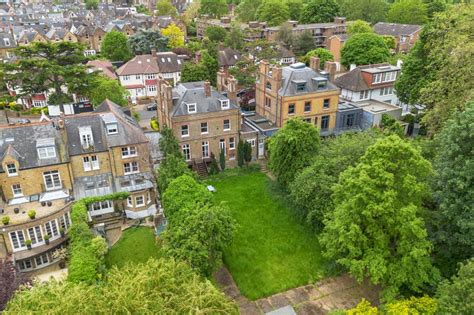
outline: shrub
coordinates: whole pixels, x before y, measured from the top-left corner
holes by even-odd
[[[30,246],[31,246],[32,242],[30,239],[28,239],[24,241],[25,245]]]
[[[10,221],[10,217],[9,216],[6,216],[2,217],[2,222],[4,225],[8,225]]]
[[[45,234],[43,238],[45,239],[43,240],[49,240],[50,239],[50,235],[49,234]]]
[[[155,131],[159,131],[159,124],[157,120],[155,119],[157,118],[152,118],[150,121],[150,125],[151,129]]]
[[[34,210],[29,210],[28,213],[28,217],[29,215],[30,219],[34,219],[36,216],[36,211]]]

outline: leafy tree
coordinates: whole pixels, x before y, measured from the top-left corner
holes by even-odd
[[[167,190],[169,184],[174,179],[185,174],[192,174],[186,163],[183,159],[181,155],[177,156],[173,154],[168,154],[165,158],[163,162],[161,162],[158,172],[157,184],[160,192],[163,193]]]
[[[132,51],[133,54],[136,55],[151,54],[152,49],[156,49],[157,52],[167,51],[168,39],[162,36],[161,32],[149,29],[142,29],[128,38],[128,45]]]
[[[222,42],[224,41],[227,34],[227,31],[223,28],[219,26],[208,26],[205,30],[205,34],[209,39],[210,40],[216,42]]]
[[[188,4],[185,11],[182,15],[182,18],[185,23],[188,27],[194,23],[194,19],[198,17],[201,4],[201,0],[194,0]]]
[[[295,21],[299,21],[300,19],[301,13],[304,7],[304,3],[303,0],[286,0],[286,4],[288,8],[290,15],[290,19]]]
[[[291,183],[297,174],[311,163],[318,150],[320,141],[319,132],[313,125],[306,123],[299,119],[291,119],[286,122],[284,126],[271,137],[268,143],[269,155],[269,167],[275,175],[280,183],[287,185]]]
[[[181,82],[189,82],[206,81],[208,78],[208,69],[201,63],[186,62],[183,67],[181,77]]]
[[[219,172],[219,167],[215,156],[214,153],[211,152],[211,157],[210,168],[209,173],[212,175],[218,174]]]
[[[352,64],[361,65],[381,63],[387,61],[390,55],[389,50],[383,38],[378,35],[370,33],[361,33],[350,37],[344,45],[341,51],[341,63],[348,68]]]
[[[238,166],[241,167],[243,166],[245,158],[245,154],[244,150],[245,146],[244,142],[240,139],[237,146],[237,154]]]
[[[332,0],[308,0],[305,5],[303,10],[301,14],[300,22],[304,24],[329,22],[333,21],[334,17],[341,15],[341,10],[339,5],[336,1]]]
[[[417,44],[411,51],[402,67],[402,73],[395,86],[397,94],[402,102],[413,104],[422,104],[426,106],[426,112],[421,122],[426,125],[430,134],[438,132],[442,127],[444,122],[449,119],[456,109],[463,110],[468,100],[472,100],[474,92],[472,88],[472,74],[474,70],[474,63],[471,62],[474,43],[471,39],[474,35],[474,29],[471,24],[474,19],[474,10],[468,6],[457,5],[435,16],[431,22],[424,26]]]
[[[347,27],[347,32],[349,35],[353,35],[361,33],[372,33],[374,32],[372,28],[368,22],[359,19],[347,24],[349,25]]]
[[[295,42],[295,39],[293,35],[293,31],[291,25],[287,23],[283,23],[279,28],[277,35],[277,40],[283,44],[287,49],[292,49],[293,46]]]
[[[404,128],[400,123],[400,122],[391,116],[386,114],[382,114],[381,126],[386,134],[395,134],[399,136],[399,137],[403,137],[404,135]]]
[[[342,16],[344,16],[349,20],[363,20],[373,24],[385,20],[385,16],[388,8],[388,4],[386,0],[339,0],[338,2],[341,4]]]
[[[75,284],[64,282],[50,281],[42,284],[34,285],[32,289],[26,288],[14,296],[7,306],[7,314],[28,314],[32,313],[51,314],[76,314],[80,305],[80,312],[85,314],[132,313],[136,312],[154,314],[187,314],[197,312],[201,313],[226,314],[238,314],[237,307],[209,282],[196,275],[188,265],[168,259],[150,260],[146,263],[137,265],[129,264],[120,269],[114,268],[110,271],[105,282],[98,285]]]
[[[395,37],[390,35],[383,35],[382,37],[386,45],[389,49],[394,49],[396,48],[396,44]]]
[[[112,61],[127,61],[132,58],[132,53],[127,43],[127,39],[126,35],[118,31],[114,30],[107,33],[104,38],[101,47],[101,52],[103,56]]]
[[[397,0],[391,5],[387,15],[387,19],[389,22],[405,24],[424,24],[427,20],[427,8],[422,0]]]
[[[372,283],[383,285],[383,300],[392,301],[398,294],[402,286],[418,293],[421,287],[432,282],[438,276],[430,261],[431,244],[428,240],[424,222],[420,215],[423,198],[427,196],[428,190],[426,182],[432,172],[430,163],[422,157],[418,150],[398,137],[393,135],[380,140],[370,147],[355,167],[350,167],[340,175],[338,184],[334,186],[333,200],[335,208],[325,221],[325,228],[319,240],[325,249],[324,255],[333,259],[339,264],[347,268],[352,275],[361,281],[364,277],[368,277]]]
[[[448,120],[436,140],[438,154],[435,160],[434,166],[436,173],[434,184],[434,196],[440,208],[433,211],[433,227],[435,248],[444,268],[449,271],[449,267],[453,267],[459,262],[474,256],[474,218],[473,203],[474,197],[473,184],[474,174],[474,160],[472,148],[474,147],[474,102],[470,102],[464,112],[457,112],[452,119]]]
[[[231,243],[236,224],[229,212],[223,205],[211,205],[210,204],[188,209],[182,209],[176,214],[180,217],[174,219],[168,226],[166,230],[163,234],[163,251],[166,255],[175,259],[185,261],[189,263],[193,269],[205,276],[209,276],[215,271],[222,261],[222,252]]]
[[[324,69],[325,63],[328,61],[334,61],[334,57],[332,53],[328,50],[324,48],[316,48],[316,49],[309,51],[304,57],[304,61],[309,64],[311,56],[312,57],[318,57],[320,60],[320,70]]]
[[[57,43],[49,43],[35,42],[26,46],[22,45],[15,49],[15,56],[19,59],[14,63],[7,63],[2,65],[4,77],[3,80],[21,86],[21,93],[17,96],[28,96],[33,94],[44,93],[45,91],[54,90],[54,94],[50,95],[49,104],[60,104],[72,101],[71,93],[82,93],[86,91],[89,86],[89,80],[90,76],[85,65],[85,58],[83,54],[84,47],[76,43],[62,41]],[[68,95],[61,89],[66,86]]]
[[[249,87],[253,87],[256,81],[258,66],[253,61],[249,59],[244,57],[243,59],[239,60],[236,64],[234,68],[229,69],[229,73],[234,76],[240,86]]]
[[[222,148],[220,151],[219,158],[219,162],[221,171],[224,171],[225,169],[226,164],[225,159],[225,152]]]
[[[0,261],[0,311],[4,310],[7,303],[12,297],[17,290],[19,290],[20,286],[30,283],[24,275],[19,272],[12,261],[8,261],[5,259]]]
[[[310,51],[315,50],[316,46],[314,39],[310,31],[306,30],[299,34],[296,39],[294,47],[294,51],[296,55],[300,56],[304,56],[305,55]]]
[[[184,209],[189,209],[202,206],[209,203],[212,199],[212,196],[205,186],[199,183],[189,174],[186,173],[172,180],[166,190],[162,195],[163,206],[164,206],[166,216],[173,220],[178,212]]]
[[[97,75],[93,80],[94,80],[89,91],[87,91],[85,95],[89,98],[93,105],[96,106],[100,105],[104,100],[108,99],[117,104],[121,106],[124,106],[128,104],[127,98],[128,92],[117,80],[113,80],[101,75]]]
[[[228,8],[225,0],[201,0],[201,5],[199,10],[200,14],[207,14],[212,17],[219,18],[223,15],[224,15],[228,12]]]
[[[168,48],[172,49],[184,46],[184,33],[176,24],[172,23],[171,24],[162,30],[162,35],[168,38]]]
[[[201,62],[204,67],[207,71],[207,76],[206,80],[210,81],[210,83],[214,86],[216,86],[217,82],[217,78],[216,74],[219,70],[219,67],[217,59],[210,54],[206,49],[202,53],[202,60]]]
[[[236,13],[239,20],[243,22],[255,21],[258,20],[258,15],[257,13],[258,9],[263,1],[264,0],[242,0],[236,8]]]
[[[86,0],[84,1],[86,9],[89,10],[96,10],[98,9],[99,1],[97,0]]]
[[[245,141],[243,149],[244,149],[244,159],[247,165],[251,162],[252,158],[252,148],[250,142]]]
[[[143,5],[136,5],[135,7],[137,11],[137,13],[139,13],[147,15],[152,15],[151,11],[145,6]]]
[[[174,135],[173,130],[170,128],[165,126],[161,131],[161,137],[159,141],[159,147],[162,153],[164,158],[165,158],[169,155],[174,155],[179,157],[182,156],[181,149],[178,141]]]
[[[436,296],[438,303],[438,314],[472,314],[474,310],[474,259],[472,259],[461,265],[457,274],[451,278],[451,281],[445,281],[440,284],[437,289]]]
[[[227,34],[224,41],[225,46],[228,47],[238,50],[242,50],[245,44],[244,40],[244,36],[242,31],[239,25],[234,25]]]
[[[158,17],[159,16],[170,16],[174,17],[178,15],[178,13],[176,9],[173,5],[170,0],[158,0],[156,3],[156,8]]]
[[[274,59],[279,57],[279,53],[276,47],[275,43],[271,43],[267,40],[262,39],[264,40],[255,40],[246,44],[245,50],[249,52],[254,57],[256,61],[264,60],[269,60]]]
[[[322,142],[318,154],[311,165],[300,172],[295,178],[289,187],[290,194],[295,204],[299,210],[299,215],[316,230],[321,230],[323,227],[323,220],[326,215],[333,211],[334,207],[332,200],[332,190],[334,185],[337,184],[340,174],[351,166],[355,166],[359,160],[365,153],[366,149],[373,144],[381,137],[381,134],[375,130],[369,130],[361,133],[346,133],[335,138],[328,138]]]
[[[288,8],[286,4],[279,0],[263,0],[257,11],[258,21],[266,21],[269,26],[276,26],[281,24],[286,21],[290,18],[290,13]]]
[[[427,6],[427,14],[429,19],[432,19],[436,13],[443,12],[447,10],[447,4],[446,0],[426,0],[428,1],[424,1]]]

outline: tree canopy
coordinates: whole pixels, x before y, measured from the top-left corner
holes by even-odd
[[[352,22],[349,25],[349,22],[347,28],[347,32],[349,35],[353,35],[361,33],[372,33],[374,32],[372,28],[368,22],[359,19]]]
[[[99,1],[100,0],[86,0],[84,1],[86,9],[89,10],[96,10],[98,9]]]
[[[435,248],[443,266],[453,269],[457,263],[474,256],[474,211],[474,189],[474,127],[474,102],[470,102],[466,107],[465,111],[455,113],[452,119],[448,120],[437,138],[437,156],[434,163],[436,174],[434,182],[434,191],[435,199],[439,205],[439,209],[435,209],[433,213],[433,229]]]
[[[134,55],[151,54],[153,48],[158,52],[167,51],[168,39],[162,35],[160,31],[157,31],[149,29],[142,29],[128,38],[128,44]]]
[[[8,261],[4,259],[0,261],[0,312],[4,310],[7,304],[7,303],[17,290],[23,285],[29,284],[29,282],[23,274],[19,272],[12,261]]]
[[[342,16],[344,16],[349,20],[355,20],[360,19],[374,24],[381,21],[385,21],[385,16],[389,5],[386,0],[339,0],[338,2],[341,4]]]
[[[422,0],[396,0],[390,7],[387,14],[387,19],[389,22],[405,24],[416,24],[421,25],[425,23],[428,19],[427,12],[427,8],[425,4]]]
[[[339,4],[334,0],[308,0],[304,6],[303,10],[301,14],[300,22],[304,24],[317,23],[332,22],[335,16],[341,16],[341,10]]]
[[[283,127],[274,134],[270,139],[268,143],[269,157],[269,166],[273,173],[281,183],[287,185],[292,182],[297,173],[301,171],[311,163],[318,150],[320,141],[319,135],[319,131],[311,124],[305,122],[297,118],[288,120]]]
[[[168,259],[150,260],[146,264],[135,265],[129,264],[120,269],[114,267],[109,273],[106,281],[98,285],[73,284],[68,282],[60,282],[52,281],[41,284],[34,285],[32,289],[26,288],[20,292],[8,303],[6,313],[11,314],[39,313],[48,314],[76,314],[79,308],[82,313],[89,314],[128,313],[173,314],[205,313],[222,314],[238,314],[236,306],[208,281],[196,275],[188,265]]]
[[[236,13],[239,20],[243,22],[255,21],[258,20],[258,9],[261,4],[263,0],[242,0],[236,8]]]
[[[159,16],[172,16],[174,17],[178,15],[178,13],[175,7],[172,3],[171,0],[158,0],[156,3],[156,8],[158,17]]]
[[[125,62],[132,58],[132,53],[127,43],[127,36],[119,31],[114,30],[107,33],[104,38],[101,47],[101,52],[103,56],[112,61],[123,61]]]
[[[383,297],[385,301],[392,301],[399,293],[402,286],[418,293],[424,285],[434,282],[437,277],[436,269],[432,267],[430,257],[432,246],[428,240],[424,221],[421,216],[422,201],[428,194],[427,178],[432,174],[430,163],[422,157],[418,150],[395,135],[379,140],[368,149],[357,165],[346,170],[340,175],[338,184],[334,188],[333,200],[335,209],[328,217],[320,241],[325,249],[324,254],[329,258],[335,259],[337,263],[347,268],[351,274],[360,280],[367,276],[372,283],[383,285]]]
[[[87,96],[94,106],[100,105],[104,100],[108,99],[117,104],[123,106],[128,104],[127,96],[128,98],[128,91],[116,80],[111,79],[102,75],[98,75],[94,77],[91,87],[85,94]]]
[[[225,15],[228,11],[226,0],[200,0],[201,3],[199,12],[201,13],[199,14],[206,14],[212,17],[219,18],[223,15]]]
[[[304,57],[304,61],[309,64],[311,56],[312,57],[318,57],[320,60],[320,69],[323,70],[326,62],[330,61],[334,61],[334,57],[332,53],[328,50],[324,48],[316,48],[316,49],[309,51]]]
[[[208,26],[205,30],[205,36],[209,38],[209,40],[216,42],[222,42],[224,41],[227,34],[227,31],[223,28],[219,26]]]
[[[268,26],[277,26],[286,21],[290,18],[290,12],[287,5],[283,1],[277,0],[263,0],[257,11],[258,20],[267,22]]]
[[[184,33],[176,24],[172,23],[171,24],[162,30],[162,35],[168,38],[168,48],[172,49],[184,46],[184,38],[185,34]]]
[[[348,68],[351,64],[362,65],[382,63],[388,61],[390,54],[389,50],[382,36],[371,33],[361,33],[351,36],[345,43],[341,51],[341,63]]]

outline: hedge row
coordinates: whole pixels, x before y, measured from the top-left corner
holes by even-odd
[[[70,244],[70,256],[68,268],[68,281],[75,283],[82,282],[91,284],[102,278],[102,269],[104,265],[104,256],[102,251],[99,247],[103,246],[93,241],[94,235],[90,228],[88,221],[88,208],[91,204],[108,200],[125,200],[130,194],[126,192],[119,192],[97,197],[89,197],[76,201],[72,207],[71,220],[72,218],[72,225],[69,232]]]

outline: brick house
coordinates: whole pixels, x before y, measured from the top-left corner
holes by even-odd
[[[311,60],[311,68],[302,63],[297,63],[286,67],[276,66],[272,66],[265,61],[261,62],[256,87],[256,114],[267,120],[271,126],[278,128],[282,127],[287,120],[294,117],[299,117],[306,121],[315,125],[323,131],[330,130],[335,127],[336,118],[336,114],[339,98],[340,89],[330,82],[330,76],[334,77],[335,71],[335,63],[327,63],[326,66],[331,69],[331,74],[319,70],[319,59],[313,57]]]
[[[413,25],[392,23],[378,22],[373,27],[375,33],[379,35],[389,35],[395,37],[395,53],[405,53],[409,51],[414,45],[417,40],[422,29],[422,26],[418,25]]]
[[[67,234],[61,233],[63,228],[66,232],[72,223],[70,213],[73,200],[91,196],[98,196],[119,191],[131,193],[127,201],[106,201],[91,205],[88,214],[94,224],[105,224],[105,236],[109,236],[109,231],[121,228],[122,214],[129,218],[141,218],[156,214],[157,210],[157,200],[148,148],[149,141],[135,121],[118,106],[107,100],[92,113],[80,114],[56,120],[30,124],[0,127],[0,151],[2,152],[0,174],[1,193],[0,206],[0,220],[7,216],[11,219],[8,225],[4,225],[0,231],[0,259],[11,257],[21,271],[33,274],[46,272],[57,269],[57,263],[51,252],[67,243]],[[36,215],[33,219],[28,216],[29,210],[36,210]],[[26,240],[32,240],[30,249]]]
[[[209,82],[201,82],[179,83],[174,89],[166,80],[160,79],[158,83],[157,110],[157,115],[160,126],[166,126],[172,129],[181,146],[184,158],[191,165],[196,168],[209,162],[212,153],[218,158],[220,151],[224,150],[226,158],[230,166],[234,166],[237,155],[237,143],[239,139],[240,121],[239,109],[234,100],[230,99],[212,88]]]

